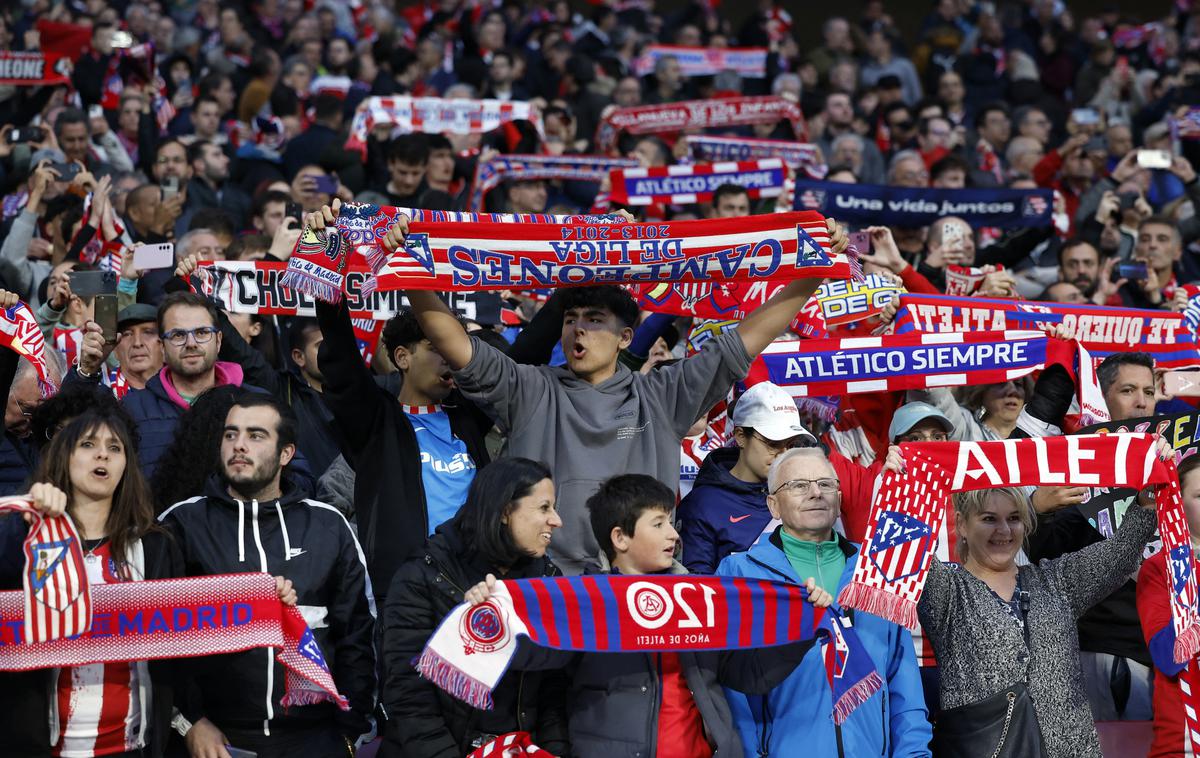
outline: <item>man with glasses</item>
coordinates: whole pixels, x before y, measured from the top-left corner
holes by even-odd
[[[910,633],[899,625],[862,611],[850,611],[853,626],[883,679],[886,690],[875,694],[838,727],[828,718],[812,718],[812,713],[826,713],[832,707],[824,655],[820,650],[810,651],[787,679],[765,696],[748,696],[726,689],[726,694],[747,755],[858,755],[927,756],[931,732]],[[842,494],[836,471],[821,447],[788,449],[773,459],[767,478],[767,506],[780,524],[769,536],[744,553],[727,556],[717,568],[717,575],[802,583],[800,577],[814,577],[818,585],[835,596],[851,580],[860,547],[833,530],[841,512]],[[890,453],[885,468],[898,471],[901,463],[899,456]]]
[[[222,343],[217,311],[203,296],[189,292],[174,292],[164,298],[157,312],[158,331],[161,337],[165,365],[156,376],[149,379],[144,389],[131,391],[125,398],[124,405],[135,421],[140,434],[139,454],[145,474],[150,477],[160,457],[175,437],[179,418],[203,391],[222,385],[242,385],[243,373],[240,365],[216,360]]]

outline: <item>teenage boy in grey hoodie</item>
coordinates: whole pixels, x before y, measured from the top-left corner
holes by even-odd
[[[614,285],[574,288],[566,294],[561,343],[567,362],[565,367],[519,365],[478,338],[471,337],[434,291],[408,291],[408,299],[425,335],[454,371],[454,378],[462,393],[488,411],[508,438],[505,454],[543,461],[553,470],[563,527],[556,531],[550,552],[562,572],[574,575],[598,566],[599,547],[591,531],[585,502],[606,478],[623,473],[646,474],[677,490],[680,442],[695,421],[728,393],[734,382],[745,376],[753,359],[781,333],[822,282],[818,278],[793,280],[728,332],[711,340],[699,354],[647,374],[634,373],[618,363],[619,352],[630,344],[640,310],[626,291]],[[385,236],[384,246],[389,254],[403,243],[408,221],[403,217]],[[841,253],[849,243],[844,228],[831,219],[827,220],[833,252]],[[326,206],[307,220],[315,228],[333,224],[337,212]]]

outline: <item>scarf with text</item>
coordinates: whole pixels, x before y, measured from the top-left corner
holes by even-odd
[[[953,215],[961,218],[973,227],[987,226],[1004,228],[1049,226],[1052,222],[1053,206],[1051,189],[964,189],[914,188],[879,185],[837,183],[799,180],[794,195],[794,208],[798,210],[816,210],[854,225],[882,225],[915,228],[930,225],[941,217]]]
[[[710,76],[726,70],[733,71],[745,78],[763,78],[766,74],[767,48],[759,47],[735,48],[711,48],[668,45],[649,45],[633,63],[634,73],[640,77],[654,73],[657,62],[667,56],[675,58],[679,63],[681,75],[685,77]]]
[[[716,189],[725,184],[734,184],[745,188],[751,199],[777,197],[782,193],[787,171],[781,159],[768,159],[734,162],[689,164],[644,168],[613,169],[610,174],[610,202],[617,205],[642,206],[655,204],[674,205],[711,202]]]
[[[92,622],[92,601],[83,552],[78,534],[69,515],[47,517],[34,508],[27,496],[15,496],[0,499],[0,511],[9,519],[27,515],[33,520],[23,545],[24,555],[23,590],[0,593],[10,599],[24,621],[22,634],[11,632],[13,641],[26,644],[41,643],[72,637],[87,632]]]
[[[1192,567],[1191,549],[1174,460],[1163,462],[1157,456],[1154,437],[1146,434],[1106,434],[1017,439],[983,442],[902,443],[907,470],[902,474],[886,471],[872,510],[867,541],[857,561],[851,583],[838,596],[843,606],[857,608],[913,628],[917,625],[917,606],[926,578],[937,534],[950,502],[951,493],[999,487],[1058,485],[1129,487],[1138,489],[1155,484],[1159,529],[1169,556],[1186,556],[1187,561],[1170,561],[1172,581],[1169,589],[1176,640],[1174,654],[1177,661],[1185,661],[1200,649],[1200,620],[1196,609],[1197,585]]]
[[[1200,285],[1189,284],[1179,287],[1185,293],[1187,300],[1183,314],[1184,322],[1188,328],[1194,333],[1200,331]]]
[[[45,86],[70,85],[72,65],[70,58],[61,54],[30,52],[0,52],[0,84],[12,86]]]
[[[912,331],[927,332],[997,331],[1051,328],[1061,322],[1074,330],[1074,339],[1081,343],[1097,361],[1115,352],[1141,351],[1153,355],[1157,367],[1171,369],[1200,366],[1200,358],[1195,335],[1185,326],[1183,315],[1166,311],[969,297],[904,294],[895,321],[895,332],[900,334]]]
[[[50,377],[45,351],[45,338],[30,308],[21,301],[9,308],[0,309],[0,347],[7,347],[30,362],[37,373],[40,391],[43,398],[48,398],[57,392],[58,386]]]
[[[798,104],[778,96],[740,97],[685,101],[655,105],[644,105],[616,109],[602,119],[597,129],[596,142],[599,149],[608,150],[615,146],[619,133],[624,131],[634,135],[678,132],[691,129],[736,127],[760,124],[773,124],[784,119],[791,123],[797,141],[807,141],[807,132],[802,112]]]
[[[507,102],[493,99],[473,100],[449,100],[438,97],[368,97],[356,112],[351,124],[349,137],[344,149],[360,153],[365,159],[368,139],[377,126],[387,126],[400,133],[423,132],[442,134],[447,133],[463,135],[488,132],[507,122],[518,120],[529,120],[541,131],[540,110],[536,104],[522,101]]]
[[[411,223],[404,247],[393,253],[376,277],[377,290],[495,290],[662,281],[691,282],[710,280],[754,281],[787,278],[845,279],[853,275],[849,255],[831,252],[825,219],[817,214],[787,213],[745,217],[646,224],[520,224],[507,226],[488,223]]]
[[[510,665],[520,635],[537,645],[558,650],[605,653],[728,650],[768,647],[813,640],[836,648],[826,660],[826,674],[832,688],[835,724],[842,724],[852,711],[884,685],[871,659],[854,632],[834,608],[820,609],[810,604],[803,586],[763,580],[725,577],[644,575],[640,576],[592,575],[500,581],[489,600],[474,606],[463,603],[452,610],[431,637],[415,665],[420,674],[455,697],[477,708],[493,708],[491,695]]]
[[[827,174],[827,166],[818,146],[811,143],[799,143],[786,140],[751,139],[694,135],[687,135],[687,143],[693,157],[709,162],[742,161],[777,158],[793,169],[804,171],[810,178],[821,179]]]
[[[97,585],[91,588],[91,624],[88,630],[73,637],[29,644],[23,643],[19,631],[29,618],[23,612],[23,593],[14,591],[0,593],[0,670],[19,671],[110,662],[201,656],[238,652],[261,647],[277,648],[276,660],[286,669],[285,705],[310,705],[330,700],[346,711],[349,703],[339,694],[319,646],[297,608],[283,605],[278,598],[273,577],[266,574],[235,574]]]
[[[983,268],[953,265],[946,265],[945,270],[945,294],[949,296],[969,296],[978,291],[986,275]],[[994,270],[1003,270],[1003,266],[996,266]]]
[[[484,211],[485,194],[506,181],[537,180],[570,180],[600,183],[612,170],[638,167],[640,163],[634,159],[587,155],[499,155],[486,162],[480,161],[477,165],[471,192],[470,208],[478,212]]]

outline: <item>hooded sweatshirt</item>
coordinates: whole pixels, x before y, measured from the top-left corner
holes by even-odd
[[[507,435],[506,454],[545,462],[552,470],[563,527],[556,531],[550,550],[556,564],[568,575],[598,566],[599,547],[592,533],[585,502],[604,480],[617,474],[638,473],[653,476],[675,491],[679,483],[679,444],[696,419],[727,394],[733,383],[747,374],[751,360],[736,330],[710,340],[699,354],[646,374],[634,373],[618,363],[615,375],[594,386],[563,367],[519,365],[496,349],[472,336],[472,359],[454,376],[463,393],[487,411]]]
[[[739,448],[723,448],[711,452],[702,464],[693,489],[679,504],[678,517],[684,564],[691,574],[712,574],[722,559],[732,553],[745,551],[760,537],[773,520],[766,503],[766,483],[745,482],[735,477],[731,472],[741,454]]]

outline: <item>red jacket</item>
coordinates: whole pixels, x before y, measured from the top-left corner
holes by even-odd
[[[1065,237],[1069,238],[1075,235],[1075,218],[1080,202],[1080,196],[1065,182],[1058,176],[1063,164],[1063,156],[1055,149],[1047,152],[1044,156],[1035,166],[1033,170],[1033,178],[1039,187],[1048,188],[1059,191],[1064,199],[1065,209],[1071,225]]]
[[[1136,602],[1143,633],[1151,653],[1155,670],[1153,693],[1153,742],[1147,758],[1164,758],[1185,755],[1187,746],[1182,696],[1180,691],[1178,673],[1182,666],[1174,663],[1172,656],[1174,637],[1169,595],[1165,551],[1161,551],[1144,562],[1137,579]]]

